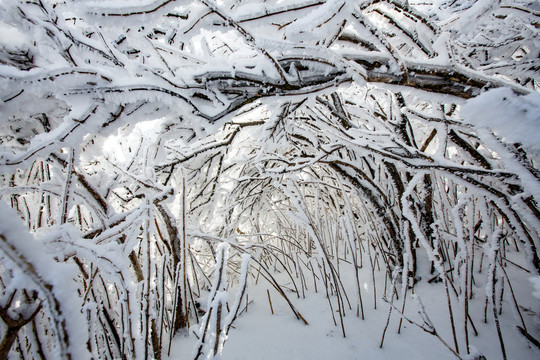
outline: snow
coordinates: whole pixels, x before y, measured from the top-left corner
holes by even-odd
[[[295,303],[310,324],[306,326],[295,318],[288,306],[273,289],[261,285],[252,287],[249,293],[250,304],[247,310],[236,320],[223,349],[222,359],[246,360],[256,358],[262,360],[289,359],[311,359],[315,360],[332,359],[381,359],[406,358],[451,360],[456,358],[440,345],[435,338],[426,337],[422,331],[411,325],[406,324],[401,335],[395,334],[399,321],[399,316],[392,317],[389,333],[383,348],[379,348],[380,339],[387,314],[387,311],[371,312],[364,321],[356,317],[354,311],[349,311],[345,318],[346,338],[342,336],[340,328],[333,326],[327,300],[323,293],[312,294],[304,299],[295,299]],[[184,337],[178,336],[173,346],[169,359],[175,359],[194,343],[195,336]],[[270,293],[274,314],[271,313],[268,301],[267,289]],[[414,338],[422,335],[423,341],[406,341],[405,338]]]
[[[262,360],[287,359],[317,360],[332,359],[419,359],[424,360],[439,359],[452,360],[456,358],[438,339],[404,320],[399,335],[397,331],[401,317],[394,308],[383,347],[379,347],[389,308],[388,304],[382,303],[377,310],[373,310],[371,287],[366,285],[365,301],[366,317],[364,321],[356,316],[356,310],[347,308],[344,322],[346,337],[342,336],[339,324],[334,326],[324,290],[298,298],[291,292],[294,304],[310,324],[305,325],[292,314],[287,304],[273,288],[263,282],[251,284],[248,294],[249,306],[233,324],[219,358],[226,360],[244,360],[256,358]],[[452,344],[452,334],[447,326],[448,314],[445,303],[436,294],[441,290],[425,285],[417,285],[417,291],[422,297],[408,295],[407,307],[411,307],[408,316],[417,309],[417,316],[412,319],[421,325],[424,321],[434,327],[447,344]],[[489,323],[483,324],[483,310],[471,314],[480,336],[471,336],[471,355],[462,355],[463,359],[473,360],[475,355],[482,355],[489,359],[501,359],[495,333]],[[516,360],[529,360],[540,353],[536,349],[524,350],[521,335],[507,324],[503,329],[508,353]],[[175,337],[169,359],[175,359],[194,348],[197,338],[193,335],[198,329],[198,325],[194,325],[189,334]],[[376,279],[379,294],[384,294],[384,279],[379,272]],[[511,311],[504,311],[500,321],[504,324],[516,315]],[[368,267],[360,270],[360,279],[370,277]],[[346,287],[354,281],[353,273],[345,274]],[[538,309],[538,302],[528,301],[525,305]],[[272,314],[268,300],[267,289],[270,293],[274,314]],[[540,287],[540,277],[535,277],[535,286]],[[285,281],[285,275],[279,275],[278,280]],[[401,308],[401,300],[394,303]]]
[[[85,1],[84,4],[89,7],[100,7],[116,9],[123,9],[128,8],[131,6],[146,6],[158,3],[154,0],[113,0],[115,1],[107,0],[102,0],[100,1]]]
[[[507,351],[515,359],[532,359],[540,354],[515,326],[538,338],[540,281],[530,257],[540,235],[538,163],[518,155],[540,156],[540,97],[537,78],[539,44],[530,12],[497,7],[500,2],[485,0],[380,1],[310,0],[208,0],[0,1],[0,54],[0,278],[1,302],[17,289],[37,289],[44,304],[40,326],[48,330],[52,356],[143,358],[159,336],[163,358],[171,344],[170,359],[196,357],[211,359],[454,359],[454,347],[462,359],[501,358],[495,319],[501,327]],[[187,290],[193,296],[181,305],[193,306],[189,329],[180,329],[171,342],[176,300]],[[456,95],[427,88],[408,67],[432,72],[424,75],[444,85],[455,81]],[[175,250],[186,237],[188,257],[184,265]],[[71,343],[66,350],[61,347],[62,320]],[[20,330],[32,345],[33,329]],[[455,131],[468,147],[449,139]],[[207,314],[197,317],[196,302]],[[407,276],[416,260],[416,276]],[[27,359],[38,353],[31,347]]]
[[[4,253],[11,254],[10,258],[18,265],[21,275],[14,279],[14,285],[18,288],[36,289],[52,319],[55,336],[55,356],[59,358],[64,357],[68,354],[76,354],[77,358],[84,359],[90,359],[90,354],[85,344],[88,337],[87,322],[81,311],[82,299],[77,296],[77,290],[74,277],[78,272],[74,264],[62,264],[53,260],[53,256],[43,244],[43,239],[36,239],[26,230],[14,210],[7,206],[4,202],[0,200],[0,223],[1,247]],[[70,226],[58,228],[56,232],[48,234],[48,238],[77,236],[78,232]],[[69,343],[64,343],[64,339],[69,339]],[[10,251],[5,250],[10,247]],[[58,342],[60,336],[61,343]]]
[[[524,147],[534,159],[540,155],[540,93],[534,92],[524,95],[518,95],[508,88],[499,88],[488,91],[477,97],[470,100],[464,105],[461,113],[465,122],[470,124],[477,128],[480,135],[485,144],[503,158],[508,169],[522,179],[526,194],[532,195],[536,198],[540,197],[540,185],[535,177],[528,171],[523,163],[515,160],[515,154],[493,137],[493,133],[505,142],[512,144],[517,143]]]
[[[464,105],[461,113],[465,121],[477,127],[493,130],[494,133],[508,143],[519,143],[528,148],[535,151],[540,152],[540,94],[537,92],[531,92],[525,95],[519,95],[509,88],[499,88],[490,90],[470,100]]]
[[[0,21],[0,46],[9,49],[23,49],[28,45],[29,39],[26,34],[19,29],[15,27]]]
[[[533,287],[533,291],[532,294],[535,298],[540,299],[540,276],[538,276],[529,278],[529,279]]]
[[[323,5],[316,8],[312,11],[306,16],[295,20],[289,27],[290,31],[292,31],[289,36],[293,36],[298,33],[314,27],[312,26],[322,23],[330,15],[338,9],[344,3],[343,0],[328,0]]]

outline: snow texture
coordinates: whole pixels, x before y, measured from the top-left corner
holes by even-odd
[[[531,282],[533,289],[533,290],[532,294],[535,298],[540,299],[540,276],[536,276],[538,277],[533,277],[529,278],[530,283]]]
[[[369,0],[363,1],[325,0],[103,0],[0,0],[0,311],[12,317],[27,316],[42,306],[31,325],[18,329],[16,345],[9,349],[9,358],[332,359],[529,359],[538,357],[540,274],[540,126],[538,2],[527,0]],[[6,316],[0,327],[10,327]]]
[[[73,278],[77,272],[73,264],[62,264],[55,261],[47,249],[39,239],[35,239],[24,227],[15,212],[2,201],[0,201],[0,233],[3,249],[7,245],[12,252],[10,257],[19,266],[22,273],[13,284],[18,288],[38,289],[40,299],[44,300],[46,309],[50,312],[56,340],[54,357],[63,358],[68,354],[76,354],[77,358],[84,359],[90,359],[91,357],[85,344],[88,337],[87,322],[81,311],[82,307],[81,299],[77,295],[77,288]],[[72,230],[69,226],[66,230],[61,228],[53,234],[48,234],[49,237],[69,237]]]
[[[477,97],[468,101],[463,107],[462,114],[466,122],[478,127],[490,129],[505,141],[511,143],[519,143],[533,151],[540,152],[540,93],[534,92],[524,95],[519,95],[507,87],[489,90]]]

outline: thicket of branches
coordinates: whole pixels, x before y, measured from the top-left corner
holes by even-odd
[[[308,324],[293,299],[323,290],[345,337],[343,317],[347,312],[362,318],[382,301],[433,336],[458,357],[469,353],[476,322],[489,319],[497,330],[502,357],[507,358],[499,318],[503,304],[519,314],[515,326],[536,347],[532,316],[519,305],[522,294],[512,288],[513,277],[540,275],[540,212],[537,201],[540,175],[534,156],[525,145],[505,143],[488,131],[478,131],[461,117],[464,101],[491,88],[506,86],[520,97],[538,90],[538,10],[527,1],[439,1],[437,10],[454,13],[446,22],[405,1],[284,1],[277,5],[260,1],[157,1],[116,6],[80,1],[12,1],[1,2],[0,21],[7,34],[21,36],[19,41],[2,41],[0,55],[0,141],[1,197],[13,210],[2,207],[0,309],[5,331],[0,347],[0,357],[27,358],[160,358],[169,350],[172,337],[196,322],[202,324],[193,358],[219,355],[232,324],[246,305],[247,284],[251,277],[262,277],[286,300],[297,319]],[[424,311],[419,321],[406,301],[413,292],[420,302],[419,282],[437,287],[448,311],[453,338],[443,338]],[[367,298],[358,278],[362,269],[370,269],[373,298]],[[198,319],[197,299],[209,299],[205,317]],[[383,295],[375,279],[379,273],[387,274]],[[343,274],[355,274],[355,282],[346,283]]]

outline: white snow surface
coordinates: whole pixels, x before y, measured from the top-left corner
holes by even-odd
[[[27,36],[21,31],[15,27],[0,21],[0,47],[3,47],[13,49],[23,48],[29,40]]]
[[[533,289],[533,290],[532,294],[535,298],[540,299],[540,276],[535,276],[537,277],[532,277],[528,280],[532,283]]]
[[[343,337],[337,309],[334,308],[337,325],[333,324],[332,315],[323,288],[316,293],[310,291],[304,298],[292,292],[286,293],[310,325],[305,325],[294,316],[284,299],[268,284],[261,280],[256,284],[251,281],[248,292],[249,306],[234,323],[219,358],[226,360],[274,360],[278,359],[315,360],[340,359],[346,360],[361,359],[379,359],[452,360],[457,358],[437,339],[404,319],[399,335],[398,330],[400,319],[398,312],[394,309],[391,315],[383,346],[379,347],[390,305],[381,300],[380,295],[384,293],[384,275],[377,274],[377,291],[378,297],[375,310],[370,270],[365,267],[359,271],[364,301],[365,319],[357,318],[353,293],[348,294],[354,309],[346,308],[344,323],[346,337]],[[423,305],[430,321],[440,335],[448,344],[452,343],[452,334],[448,321],[447,302],[440,297],[440,292],[445,290],[440,282],[436,287],[428,284],[416,284],[416,301],[408,294],[407,305],[410,315],[419,304]],[[472,360],[481,353],[488,359],[502,359],[496,333],[490,318],[485,325],[483,321],[483,312],[479,311],[470,314],[479,332],[478,336],[471,336],[470,355],[461,355],[464,360]],[[503,311],[501,324],[504,332],[506,349],[512,360],[528,360],[540,355],[540,351],[523,346],[523,338],[505,318],[518,316],[511,311]],[[170,356],[164,351],[165,359],[179,359],[190,353],[197,342],[195,335],[199,329],[200,324],[194,324],[188,334],[176,336],[173,341]],[[539,305],[536,299],[532,298],[523,306],[538,309]],[[345,285],[353,281],[353,273],[343,274]],[[516,284],[519,288],[531,287],[526,278]],[[534,285],[540,295],[540,277],[535,277]],[[270,293],[274,315],[270,311],[267,289]],[[423,319],[419,314],[411,319],[421,324]],[[463,334],[458,332],[460,346],[464,346]],[[286,275],[282,274],[277,279],[281,282],[285,281]],[[401,308],[401,299],[393,303]]]
[[[82,300],[77,294],[76,286],[73,276],[78,272],[74,264],[59,263],[53,259],[53,256],[43,244],[43,239],[37,239],[26,230],[15,211],[0,200],[0,234],[5,239],[1,240],[12,248],[17,257],[23,258],[35,271],[42,284],[48,284],[50,288],[37,284],[34,277],[27,273],[17,277],[13,281],[17,287],[35,289],[39,291],[39,297],[43,302],[45,312],[53,311],[57,313],[53,327],[64,326],[69,342],[69,346],[66,350],[78,359],[86,359],[90,357],[85,344],[88,337],[87,322],[82,313]],[[48,238],[73,236],[74,227],[60,227],[54,232],[47,234]],[[64,355],[56,342],[55,355],[58,359]],[[60,306],[55,309],[56,305],[50,302],[51,297],[48,292],[52,294]],[[65,321],[65,325],[60,324]],[[19,269],[24,271],[28,269]]]
[[[535,92],[525,95],[518,95],[508,88],[496,88],[488,91],[468,101],[461,111],[465,121],[475,126],[493,130],[494,133],[505,141],[511,143],[520,143],[524,146],[536,151],[540,151],[540,94]]]

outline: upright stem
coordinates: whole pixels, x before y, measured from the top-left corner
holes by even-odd
[[[492,276],[492,307],[498,336],[502,354],[504,360],[508,359],[507,358],[505,347],[501,330],[500,325],[497,306],[496,289],[496,271],[497,265],[495,262],[494,264]],[[497,257],[497,252],[495,254]]]
[[[186,270],[187,266],[186,253],[187,255],[186,232],[186,188],[185,175],[182,178],[182,242],[181,246],[182,252],[182,260],[183,282],[183,292],[184,310],[184,314],[186,318],[186,324],[189,329],[189,311],[187,297],[187,272]]]
[[[70,148],[69,152],[68,165],[66,172],[66,180],[64,186],[63,193],[60,216],[60,224],[64,224],[67,222],[67,218],[69,207],[71,189],[72,177],[74,165],[75,152],[74,148]]]

